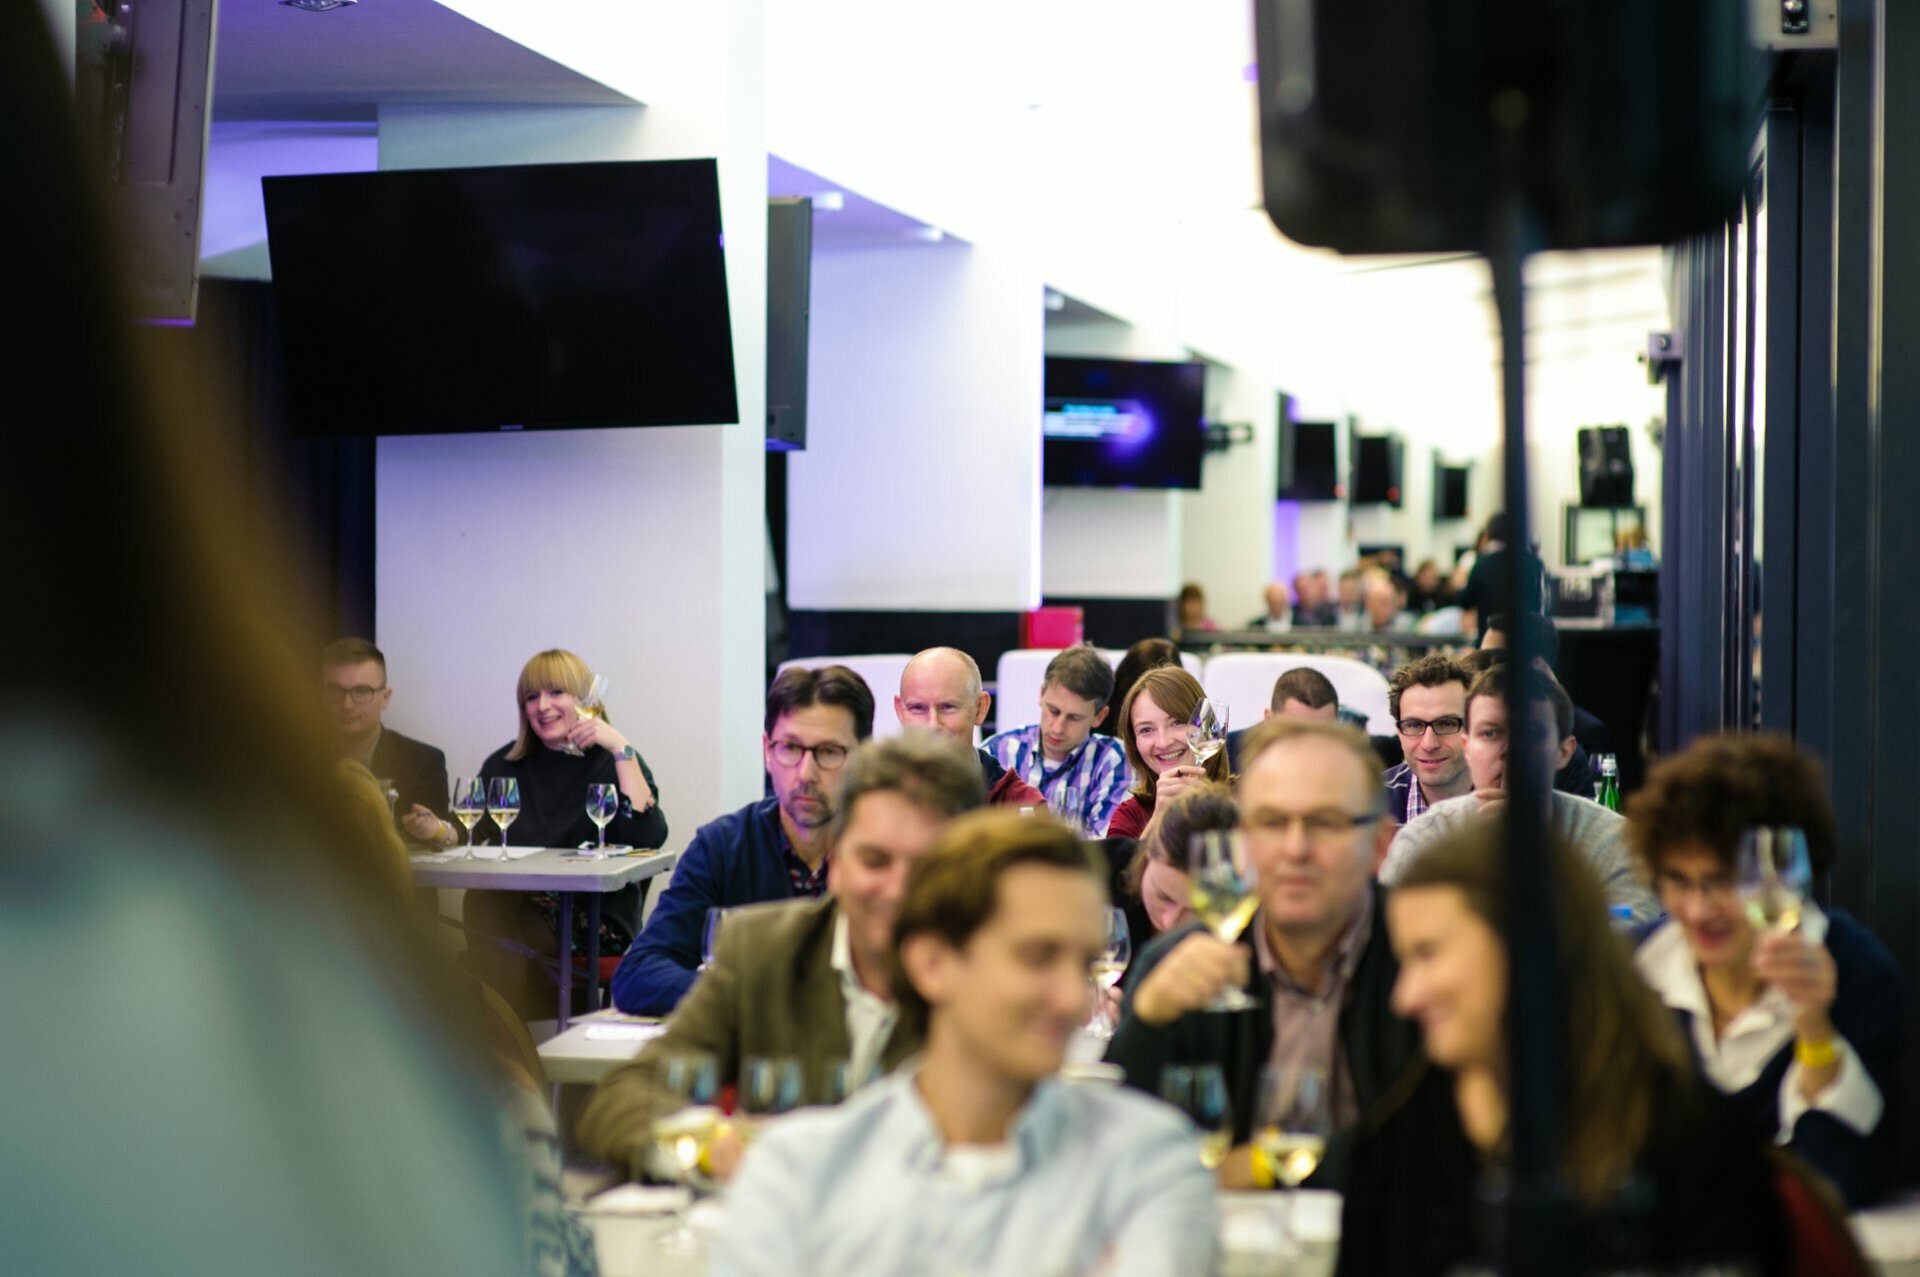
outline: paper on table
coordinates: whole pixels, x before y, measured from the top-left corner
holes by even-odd
[[[448,863],[459,857],[460,851],[448,851],[439,853],[419,853],[410,855],[410,862],[414,864],[441,864]]]
[[[609,1189],[589,1199],[578,1208],[579,1213],[592,1214],[651,1215],[672,1213],[683,1208],[690,1199],[689,1190],[683,1187],[654,1187],[628,1183]]]
[[[602,1022],[585,1025],[585,1037],[590,1040],[605,1041],[623,1041],[644,1042],[659,1036],[665,1031],[665,1024],[610,1023]]]

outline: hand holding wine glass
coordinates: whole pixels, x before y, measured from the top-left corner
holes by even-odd
[[[1191,899],[1196,914],[1220,941],[1235,943],[1258,909],[1257,880],[1249,861],[1243,835],[1236,830],[1210,830],[1195,835],[1190,846]],[[1215,1011],[1244,1011],[1256,1005],[1240,988],[1228,985],[1208,1009]]]
[[[575,700],[575,711],[579,721],[570,735],[569,743],[562,751],[575,756],[584,755],[584,745],[593,739],[589,734],[588,741],[580,740],[579,725],[603,719],[604,700],[608,687],[606,677],[594,674],[586,693]]]
[[[1757,930],[1772,928],[1790,932],[1798,928],[1806,896],[1812,885],[1812,872],[1806,837],[1801,829],[1790,827],[1757,827],[1744,832],[1737,850],[1735,868],[1736,885],[1750,921]]]
[[[1228,709],[1226,703],[1202,697],[1190,719],[1186,742],[1188,750],[1193,754],[1196,764],[1203,767],[1225,748],[1228,731]]]
[[[488,792],[484,778],[457,778],[453,783],[450,808],[455,817],[468,831],[465,859],[470,860],[478,859],[474,849],[474,829],[486,813]]]

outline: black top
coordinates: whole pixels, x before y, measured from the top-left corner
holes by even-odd
[[[536,743],[525,758],[508,760],[511,743],[494,752],[481,767],[481,775],[489,782],[498,775],[519,779],[521,808],[508,833],[513,846],[573,848],[582,842],[596,842],[599,834],[585,810],[587,786],[596,783],[617,784],[616,759],[597,745],[578,757]],[[642,814],[635,811],[628,795],[621,791],[618,811],[607,827],[607,841],[649,849],[663,846],[669,833],[654,778],[643,758],[638,760],[648,787],[655,796],[655,805]],[[602,920],[613,924],[616,941],[624,947],[639,932],[643,900],[641,884],[635,883],[602,897]],[[489,819],[476,828],[476,841],[499,844],[501,831]],[[575,926],[584,926],[584,915]]]
[[[383,726],[372,754],[369,769],[377,779],[389,780],[399,795],[394,805],[395,816],[404,816],[418,803],[445,820],[449,819],[449,780],[443,751]]]
[[[1485,634],[1489,616],[1506,612],[1509,606],[1500,589],[1501,566],[1512,552],[1505,546],[1480,555],[1471,569],[1467,583],[1454,601],[1458,606],[1475,611],[1480,636]],[[1519,567],[1524,611],[1535,614],[1543,613],[1544,563],[1529,551],[1523,555]]]
[[[1642,1153],[1636,1172],[1604,1212],[1575,1208],[1568,1223],[1569,1253],[1560,1273],[1692,1270],[1714,1264],[1738,1265],[1735,1271],[1774,1275],[1790,1272],[1790,1240],[1763,1143],[1746,1135],[1710,1089],[1702,1085],[1689,1093],[1672,1089],[1656,1098],[1652,1145]],[[1502,1219],[1488,1201],[1496,1192],[1503,1170],[1486,1162],[1464,1133],[1454,1099],[1452,1075],[1430,1067],[1404,1103],[1361,1123],[1354,1141],[1344,1203],[1337,1277],[1435,1277],[1460,1272],[1492,1271],[1501,1255]]]

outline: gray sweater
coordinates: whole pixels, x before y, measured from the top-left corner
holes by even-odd
[[[1662,914],[1654,895],[1636,874],[1625,841],[1625,821],[1620,815],[1590,800],[1557,791],[1551,795],[1550,822],[1553,834],[1582,855],[1600,882],[1609,906],[1625,905],[1631,908],[1635,924],[1650,921]],[[1406,825],[1396,835],[1378,874],[1382,883],[1391,887],[1417,857],[1483,818],[1480,802],[1471,794],[1438,803]]]

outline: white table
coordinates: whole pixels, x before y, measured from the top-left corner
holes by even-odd
[[[1220,1237],[1225,1260],[1222,1270],[1226,1277],[1250,1277],[1284,1271],[1290,1277],[1330,1277],[1337,1257],[1339,1202],[1338,1194],[1302,1191],[1298,1208],[1298,1231],[1304,1239],[1301,1256],[1282,1260],[1279,1224],[1284,1204],[1278,1193],[1230,1192],[1220,1194]],[[709,1255],[682,1256],[663,1250],[655,1240],[674,1226],[672,1217],[593,1214],[590,1205],[584,1216],[594,1236],[602,1277],[705,1277]],[[723,1211],[718,1201],[703,1202],[694,1212],[695,1229],[709,1236],[724,1226]]]
[[[537,1047],[549,1080],[554,1083],[596,1085],[613,1069],[636,1056],[649,1039],[658,1034],[664,1022],[657,1017],[631,1016],[610,1007],[574,1018],[570,1026]]]
[[[556,894],[559,901],[558,1027],[564,1032],[569,1025],[573,972],[572,918],[576,897],[585,897],[588,913],[587,983],[590,1006],[599,1006],[599,933],[602,896],[668,871],[678,861],[678,851],[652,851],[591,857],[571,849],[475,847],[480,859],[467,859],[465,847],[448,852],[411,858],[414,883],[418,887]],[[501,937],[486,938],[538,961],[543,957]]]

